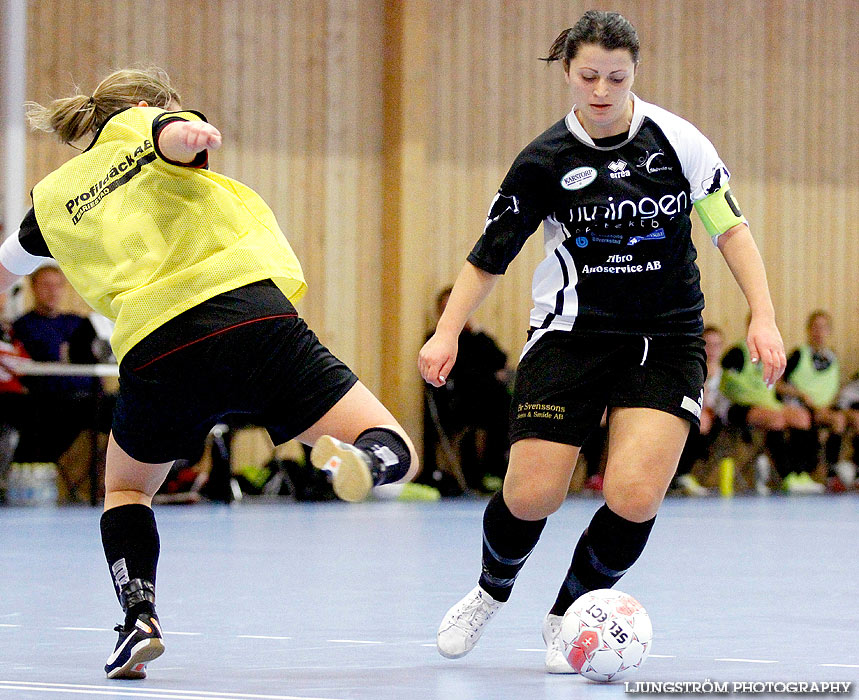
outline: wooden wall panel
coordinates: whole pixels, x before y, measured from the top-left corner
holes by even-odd
[[[416,356],[424,338],[427,289],[435,288],[430,280],[434,270],[448,258],[438,255],[437,245],[443,245],[447,232],[438,230],[429,194],[437,185],[428,166],[428,126],[436,120],[437,110],[430,91],[431,77],[436,68],[429,60],[429,48],[434,42],[438,25],[430,20],[431,0],[388,0],[385,5],[384,20],[385,35],[383,96],[386,106],[383,136],[383,229],[384,259],[382,305],[379,310],[382,320],[383,379],[381,397],[414,439],[419,442],[423,403],[422,384],[416,370]],[[445,173],[450,188],[455,173]]]
[[[815,307],[834,313],[835,346],[849,372],[859,369],[859,253],[850,229],[859,212],[859,86],[849,78],[859,72],[859,4],[852,0],[594,0],[185,0],[34,0],[29,3],[29,97],[42,101],[68,92],[73,80],[91,90],[96,76],[128,62],[161,63],[171,73],[190,105],[200,109],[224,131],[225,147],[213,157],[213,167],[256,188],[272,206],[303,264],[311,288],[300,309],[326,342],[383,396],[414,435],[419,431],[421,402],[414,357],[434,319],[432,303],[438,289],[452,282],[482,228],[488,206],[511,161],[525,144],[566,113],[570,102],[560,68],[539,62],[557,34],[590,7],[621,10],[639,28],[643,54],[635,89],[639,95],[691,120],[712,140],[733,174],[733,188],[765,257],[782,330],[789,348],[802,340],[805,316]],[[475,317],[515,359],[525,339],[532,270],[542,257],[542,234],[538,231]],[[695,223],[695,238],[707,301],[706,320],[724,326],[731,341],[743,332],[746,306],[721,257]],[[71,153],[36,134],[29,143],[28,180],[30,185]],[[92,23],[68,24],[65,16],[100,17],[99,32]]]

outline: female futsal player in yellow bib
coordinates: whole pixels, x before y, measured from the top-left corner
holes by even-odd
[[[221,146],[221,133],[199,113],[181,110],[179,96],[162,70],[121,70],[106,77],[92,93],[56,100],[45,107],[31,102],[28,115],[33,127],[54,133],[66,144],[89,141],[83,151],[38,183],[32,191],[33,205],[19,229],[0,246],[0,288],[4,289],[52,257],[82,297],[96,310],[116,322],[111,344],[120,364],[120,388],[107,452],[105,510],[100,523],[104,549],[125,619],[105,670],[111,678],[144,678],[146,663],[163,653],[162,635],[154,607],[159,538],[150,502],[175,460],[192,456],[213,425],[234,414],[267,428],[275,444],[295,437],[313,446],[311,462],[332,472],[334,490],[343,500],[361,501],[374,485],[410,479],[418,468],[413,444],[391,414],[350,371],[325,348],[292,307],[306,289],[300,265],[268,206],[252,189],[207,169],[208,152]]]

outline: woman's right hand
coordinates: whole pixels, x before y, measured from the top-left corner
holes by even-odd
[[[491,290],[500,276],[487,272],[466,261],[451,292],[432,337],[427,341],[419,353],[418,366],[424,380],[435,387],[443,386],[456,360],[458,349],[459,334],[466,325],[470,316]]]
[[[458,338],[438,331],[425,343],[419,354],[418,366],[423,379],[434,387],[440,387],[446,383],[446,379],[455,362],[458,349]]]

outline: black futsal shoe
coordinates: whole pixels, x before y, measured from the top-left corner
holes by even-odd
[[[109,658],[104,668],[108,678],[121,679],[141,679],[146,677],[146,663],[160,656],[164,650],[160,625],[156,614],[142,613],[137,616],[133,626],[127,627],[118,624],[114,629],[120,634],[114,651]]]

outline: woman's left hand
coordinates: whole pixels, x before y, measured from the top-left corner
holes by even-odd
[[[769,387],[774,386],[776,381],[782,376],[786,365],[786,356],[782,338],[774,320],[762,319],[756,319],[753,315],[748,330],[747,341],[752,363],[762,362],[762,369],[763,379]]]

